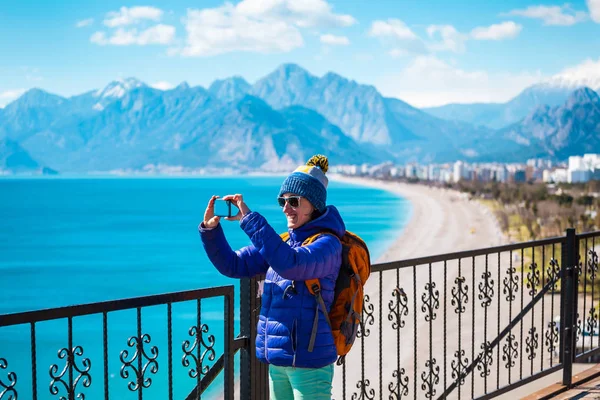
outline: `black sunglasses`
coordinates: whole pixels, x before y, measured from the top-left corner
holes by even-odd
[[[285,208],[286,201],[292,208],[296,208],[299,207],[300,203],[301,196],[290,196],[288,197],[279,197],[277,198],[279,206],[283,208],[284,206]]]

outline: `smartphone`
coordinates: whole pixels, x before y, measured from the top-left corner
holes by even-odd
[[[214,203],[214,212],[215,216],[224,217],[231,217],[235,216],[238,212],[237,208],[230,200],[216,199]]]

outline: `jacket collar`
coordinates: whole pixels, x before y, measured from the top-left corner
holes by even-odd
[[[339,237],[343,236],[346,230],[345,225],[336,207],[331,205],[326,208],[325,213],[318,218],[310,221],[298,228],[294,229],[289,229],[288,231],[290,235],[290,240],[294,242],[302,242],[311,236],[324,231],[330,231],[334,233]]]

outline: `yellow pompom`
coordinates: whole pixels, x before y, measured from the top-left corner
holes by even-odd
[[[328,161],[327,157],[323,155],[318,154],[313,156],[307,161],[306,165],[309,166],[314,166],[319,167],[325,174],[328,170]]]

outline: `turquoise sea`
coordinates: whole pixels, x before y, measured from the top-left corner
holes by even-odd
[[[10,313],[232,284],[237,285],[237,281],[222,276],[212,267],[202,248],[197,229],[210,195],[242,193],[250,208],[263,214],[277,231],[286,231],[286,222],[275,200],[283,177],[220,177],[183,178],[88,178],[0,178],[0,315]],[[411,207],[407,201],[385,191],[331,181],[328,192],[328,203],[338,207],[349,229],[363,237],[371,249],[372,258],[376,259],[393,241],[410,217]],[[39,399],[56,399],[67,394],[59,381],[57,396],[50,393],[51,374],[58,376],[65,365],[65,360],[58,357],[58,350],[67,346],[67,320],[41,322],[36,326],[37,386]],[[84,393],[86,399],[103,399],[102,315],[95,315],[73,319],[73,343],[83,347],[83,356],[76,357],[76,365],[83,370],[82,360],[89,357],[91,384],[87,389],[80,380],[76,392]],[[129,379],[121,378],[120,350],[129,350],[128,361],[136,350],[127,346],[127,339],[136,334],[136,311],[132,310],[109,313],[109,387],[112,398],[127,400],[138,396],[126,388],[135,373],[128,367]],[[0,381],[6,384],[8,371],[16,372],[19,399],[32,399],[30,326],[0,327],[0,358],[7,360],[8,368],[0,370]],[[147,348],[158,346],[158,372],[154,374],[148,369],[144,376],[152,378],[152,384],[143,390],[144,399],[167,399],[167,326],[166,306],[156,306],[142,310],[142,328],[152,338]],[[185,398],[195,383],[182,363],[184,339],[194,342],[188,331],[196,322],[195,301],[173,305],[173,357],[175,398]],[[223,305],[221,299],[202,301],[202,322],[209,325],[209,334],[214,334],[217,357],[222,351]],[[223,221],[226,234],[233,249],[248,245],[249,241],[236,222]],[[211,393],[220,392],[221,388],[216,385]],[[48,370],[55,364],[58,372]],[[68,383],[68,373],[62,378]],[[236,308],[240,297],[236,294]]]

